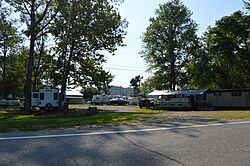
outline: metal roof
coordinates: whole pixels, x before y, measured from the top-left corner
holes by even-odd
[[[186,96],[197,95],[201,95],[209,91],[209,89],[200,89],[198,90],[179,90],[175,91],[165,90],[158,91],[160,90],[156,90],[148,94],[148,96],[157,96],[166,95],[164,96],[173,95],[182,95]]]
[[[80,91],[74,90],[67,90],[66,92],[66,96],[82,96],[84,95],[79,92]]]

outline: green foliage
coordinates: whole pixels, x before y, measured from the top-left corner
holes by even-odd
[[[7,2],[14,7],[16,11],[20,12],[20,16],[21,22],[25,23],[25,25],[26,29],[22,32],[29,38],[29,53],[26,71],[26,77],[24,91],[25,100],[24,105],[26,111],[30,112],[31,100],[32,83],[33,75],[32,77],[33,72],[34,62],[35,50],[35,46],[36,40],[43,36],[50,31],[49,26],[52,20],[53,20],[57,13],[57,9],[56,9],[59,4],[60,1],[52,0],[6,0],[6,2]]]
[[[87,88],[85,88],[81,90],[81,94],[82,93],[85,100],[91,101],[93,96],[99,94],[99,92],[97,88],[89,87]]]
[[[249,49],[250,43],[250,38],[249,34],[250,30],[250,16],[239,11],[230,16],[226,16],[221,19],[217,21],[215,27],[211,28],[205,33],[204,42],[205,48],[201,49],[199,53],[194,56],[192,60],[188,65],[191,83],[191,86],[196,87],[224,88],[242,88],[249,87],[250,77],[250,53]]]
[[[139,75],[131,79],[130,84],[131,87],[133,87],[133,96],[138,96],[140,93],[140,89],[141,81],[143,78],[143,77]]]
[[[175,89],[177,84],[180,85],[183,81],[182,76],[185,71],[184,68],[185,63],[188,61],[189,57],[193,52],[196,49],[197,41],[196,33],[197,29],[197,25],[191,18],[192,13],[187,7],[182,4],[180,0],[172,0],[160,6],[160,8],[156,10],[156,17],[150,19],[150,25],[144,34],[143,39],[143,47],[142,56],[149,65],[149,70],[155,72],[153,77],[150,79],[156,79],[155,82],[164,85],[163,89]]]
[[[126,88],[119,86],[111,86],[109,89],[109,94],[112,95],[117,95],[128,96],[132,94],[133,93],[133,89],[131,88]]]
[[[246,3],[245,4],[245,8],[249,11],[250,11],[250,0],[246,0],[242,2]]]
[[[114,6],[107,1],[92,0],[88,1],[75,0],[73,1],[64,1],[60,3],[58,16],[55,21],[53,34],[56,40],[56,47],[55,49],[58,56],[57,59],[57,70],[59,70],[63,73],[62,82],[62,91],[66,90],[66,82],[69,81],[69,84],[79,85],[83,87],[95,86],[100,90],[106,91],[108,89],[108,85],[112,80],[113,76],[102,68],[101,64],[106,61],[104,55],[100,52],[104,50],[113,53],[117,48],[117,46],[122,46],[122,41],[126,33],[123,29],[127,27],[127,22],[121,18]]]
[[[15,60],[17,60],[16,57],[18,51],[19,36],[17,35],[17,31],[15,27],[13,26],[14,22],[9,20],[8,19],[8,15],[10,14],[10,10],[3,8],[2,9],[0,5],[0,57],[0,80],[1,94],[2,98],[6,98],[10,91],[13,92],[13,84],[17,84],[19,82],[11,82],[12,80],[10,79],[17,79],[15,78],[11,78],[11,76],[16,75],[18,71],[14,70],[16,69],[15,67],[17,66],[12,66]]]
[[[164,82],[163,80],[160,82],[156,80],[164,79],[166,77],[161,77],[160,75],[156,75],[159,73],[157,72],[155,73],[154,74],[154,75],[148,78],[142,83],[141,82],[140,89],[141,93],[142,91],[142,95],[146,96],[146,95],[154,90],[161,90],[165,88],[166,87],[167,87],[169,86],[164,83],[168,83],[168,81],[166,78]]]
[[[58,115],[35,116],[33,115],[18,115],[13,112],[9,111],[1,111],[0,109],[0,132],[8,132],[14,130],[28,131],[33,130],[38,130],[51,128],[70,127],[88,125],[92,125],[113,124],[117,124],[138,120],[144,118],[149,118],[150,116],[149,114],[143,113],[137,113],[131,112],[133,113],[125,112],[105,112],[92,116],[86,116],[84,111],[78,112],[70,112],[69,114],[65,115],[58,114]]]
[[[7,68],[9,70],[7,70],[5,90],[6,94],[11,94],[21,97],[19,96],[23,96],[23,91],[25,79],[26,65],[27,60],[28,56],[28,51],[26,48],[23,48],[16,50],[17,52],[10,55],[7,60],[8,61]]]

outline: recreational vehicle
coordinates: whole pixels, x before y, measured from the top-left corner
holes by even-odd
[[[32,92],[32,94],[31,107],[48,108],[58,108],[59,106],[59,89],[51,89],[47,88],[49,89],[39,89],[39,91],[37,92]],[[64,99],[62,104],[64,105],[65,101],[65,97],[64,95]]]
[[[106,95],[94,95],[92,98],[92,104],[107,104],[109,99],[112,99],[108,97],[110,96]]]
[[[224,89],[218,90],[204,89],[202,90],[195,90],[173,91],[161,91],[161,93],[150,93],[153,94],[157,94],[157,99],[155,105],[156,109],[195,109],[193,110],[200,109],[249,109],[250,107],[250,89]]]
[[[155,106],[158,109],[192,109],[197,107],[198,103],[205,102],[203,101],[204,97],[204,94],[210,90],[206,89],[203,89],[201,90],[189,90],[173,91],[169,91],[161,92],[156,101]]]
[[[250,89],[223,89],[219,90],[212,90],[207,93],[206,94],[206,103],[212,107],[214,109],[249,109],[250,107]]]

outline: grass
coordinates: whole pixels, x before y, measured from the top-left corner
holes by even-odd
[[[225,110],[207,111],[181,111],[157,110],[152,110],[148,112],[150,112],[163,113],[170,115],[179,116],[196,116],[203,117],[220,120],[233,120],[246,119],[250,119],[250,110]],[[144,111],[143,109],[142,111]]]
[[[170,111],[166,110],[156,110],[144,108],[136,108],[136,112],[146,113],[150,113],[148,114],[153,113],[151,114],[160,113],[165,113]]]
[[[197,116],[210,118],[212,119],[227,120],[250,119],[250,110],[236,110],[224,111],[226,110],[218,111],[179,111],[157,110],[145,109],[135,108],[135,112],[102,112],[98,114],[91,116],[85,116],[84,112],[78,111],[80,112],[71,112],[67,115],[57,114],[39,116],[29,115],[18,115],[15,111],[7,110],[0,110],[0,132],[7,132],[15,130],[28,131],[46,129],[51,129],[63,127],[69,127],[89,125],[117,124],[120,124],[126,122],[137,121],[143,119],[153,118],[155,114],[164,114],[178,116]]]
[[[85,116],[80,112],[72,112],[66,115],[59,114],[55,115],[33,116],[35,115],[17,115],[15,112],[11,111],[0,111],[0,132],[8,132],[14,130],[28,131],[33,130],[50,129],[62,127],[70,127],[86,125],[91,125],[95,124],[99,125],[106,124],[118,124],[126,122],[133,121],[144,118],[150,118],[150,116],[146,114],[140,113],[115,112],[105,112],[101,113],[91,116]]]
[[[233,120],[246,119],[250,119],[250,110],[222,110],[220,111],[202,111],[195,113],[199,116],[200,116],[211,118],[221,120]]]

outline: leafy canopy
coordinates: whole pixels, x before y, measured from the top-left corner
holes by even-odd
[[[197,41],[196,33],[197,29],[197,25],[191,18],[192,13],[187,7],[182,4],[180,0],[172,0],[160,6],[160,8],[156,10],[156,18],[150,18],[150,24],[143,36],[143,51],[141,52],[142,56],[148,64],[150,70],[155,73],[152,78],[158,79],[155,81],[161,83],[167,86],[163,89],[175,89],[176,85],[180,85],[182,83],[181,76],[184,71],[183,69],[184,65],[188,60],[190,55],[194,49],[196,45]],[[164,79],[160,78],[164,77]]]

